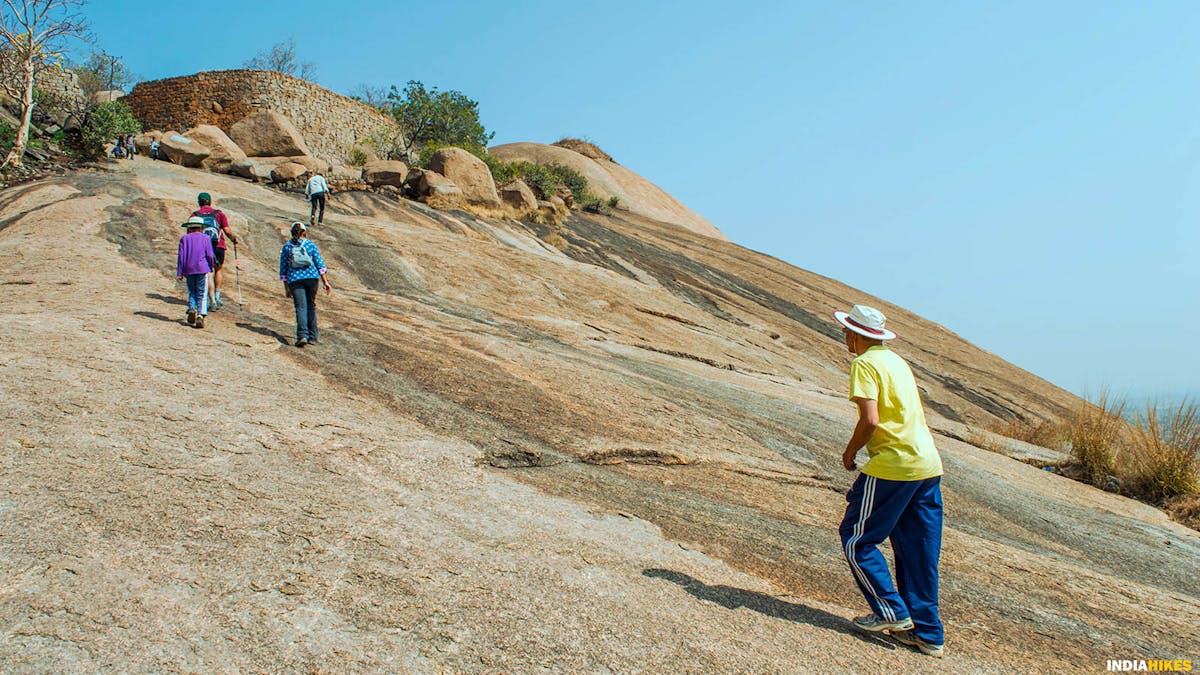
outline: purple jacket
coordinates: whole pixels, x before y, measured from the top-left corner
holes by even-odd
[[[215,256],[210,237],[202,232],[189,232],[180,239],[177,266],[177,277],[211,272],[215,263]]]

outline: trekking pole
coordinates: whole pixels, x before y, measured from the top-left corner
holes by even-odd
[[[242,292],[240,285],[240,268],[238,260],[237,245],[235,242],[234,247],[235,269],[235,280],[238,292],[238,301],[239,309],[243,309]]]

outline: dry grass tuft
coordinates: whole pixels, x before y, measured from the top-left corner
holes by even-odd
[[[1063,423],[1051,420],[1041,421],[1035,424],[1024,420],[1009,420],[992,425],[988,430],[996,434],[1034,445],[1054,450],[1061,450],[1067,441],[1067,429]]]
[[[1071,447],[1071,458],[1082,473],[1082,480],[1098,487],[1105,486],[1108,476],[1115,474],[1117,453],[1123,437],[1129,430],[1129,425],[1123,418],[1124,402],[1110,400],[1108,393],[1102,393],[1095,403],[1084,402],[1067,423],[1066,435]]]
[[[1200,531],[1200,495],[1193,494],[1172,499],[1167,503],[1166,508],[1172,519],[1192,529]]]
[[[1183,402],[1173,409],[1165,409],[1149,403],[1135,425],[1129,441],[1128,452],[1122,454],[1119,469],[1124,491],[1157,503],[1178,496],[1197,494],[1200,480],[1200,408],[1195,403]]]
[[[598,160],[603,160],[615,163],[612,157],[594,144],[584,140],[576,138],[563,138],[552,144],[555,146],[562,147],[579,153],[590,158]]]

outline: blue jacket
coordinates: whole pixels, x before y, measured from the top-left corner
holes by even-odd
[[[318,278],[326,273],[326,266],[316,244],[305,238],[298,240],[291,240],[282,247],[280,256],[279,273],[281,281],[289,284],[299,280]],[[313,260],[313,264],[304,268],[292,268],[291,263],[291,251],[294,246],[303,246]]]

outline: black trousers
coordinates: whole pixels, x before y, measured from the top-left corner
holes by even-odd
[[[318,223],[323,222],[323,218],[326,201],[326,194],[323,192],[322,192],[311,195],[311,208],[310,219],[315,216]],[[318,214],[318,206],[319,208],[319,217]]]

